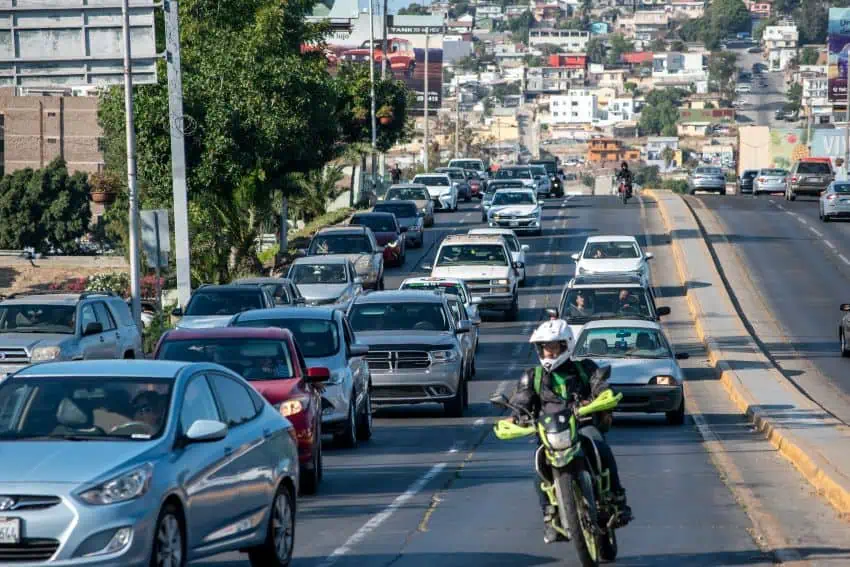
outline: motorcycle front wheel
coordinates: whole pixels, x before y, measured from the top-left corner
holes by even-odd
[[[597,567],[599,563],[599,548],[597,544],[596,525],[597,519],[596,506],[591,476],[586,470],[582,469],[574,473],[563,471],[553,470],[555,489],[562,526],[569,526],[578,556],[582,567]]]

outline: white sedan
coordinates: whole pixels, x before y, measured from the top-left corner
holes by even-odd
[[[526,280],[526,270],[527,266],[526,259],[526,252],[531,249],[529,245],[521,245],[514,231],[509,229],[501,228],[476,228],[468,231],[469,235],[482,234],[493,234],[502,236],[506,242],[512,257],[512,261],[521,263],[522,267],[520,270],[520,285],[524,285]]]
[[[587,275],[603,273],[629,273],[638,274],[649,285],[649,270],[648,261],[654,257],[652,253],[643,251],[635,237],[631,236],[609,235],[601,235],[588,238],[581,253],[573,254],[572,259],[577,262],[575,275]]]
[[[416,175],[411,183],[425,185],[434,204],[434,208],[438,210],[457,211],[458,205],[458,191],[457,186],[447,174],[443,173],[431,173],[427,174]]]
[[[492,228],[507,228],[517,232],[527,232],[538,236],[542,234],[542,206],[537,198],[536,191],[531,189],[500,189],[495,193],[488,212],[488,225]]]

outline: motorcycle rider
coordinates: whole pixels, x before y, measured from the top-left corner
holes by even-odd
[[[633,176],[631,171],[629,170],[628,163],[624,161],[621,165],[621,169],[617,172],[616,177],[618,181],[623,181],[625,185],[626,190],[626,194],[629,199],[632,195],[632,186]]]
[[[529,342],[535,345],[541,366],[528,369],[522,374],[516,391],[510,401],[513,406],[524,409],[536,417],[541,412],[560,411],[573,394],[577,395],[583,406],[609,388],[606,378],[608,373],[590,360],[572,361],[571,356],[575,343],[574,335],[565,320],[551,319],[540,326],[532,335]],[[579,422],[579,431],[581,435],[594,441],[604,467],[609,470],[611,487],[619,517],[617,524],[623,526],[632,520],[632,512],[626,501],[625,489],[621,485],[613,452],[604,440],[603,432],[609,430],[612,420],[612,412],[600,412]],[[554,543],[561,535],[550,525],[557,513],[540,486],[540,478],[535,475],[535,486],[544,516],[544,543]],[[516,411],[511,419],[515,422],[522,419],[522,412]]]

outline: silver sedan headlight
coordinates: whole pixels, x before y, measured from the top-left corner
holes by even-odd
[[[568,450],[572,445],[572,432],[569,428],[557,433],[547,433],[547,441],[553,450]]]

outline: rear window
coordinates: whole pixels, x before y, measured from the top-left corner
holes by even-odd
[[[351,219],[350,224],[355,225],[367,226],[375,233],[395,232],[396,228],[394,220],[390,217],[383,215],[356,215]]]
[[[526,168],[503,168],[498,170],[496,177],[498,179],[531,179],[532,175],[530,169]]]
[[[747,171],[745,171],[742,176],[742,178],[747,180],[752,179],[757,176],[757,171],[751,170]]]
[[[544,167],[548,173],[553,174],[557,171],[556,164],[550,161],[542,161],[538,162],[536,161],[532,161],[531,164],[535,165],[539,165]]]
[[[429,200],[430,196],[425,188],[397,188],[395,189],[390,189],[386,196],[386,200]]]
[[[450,160],[450,167],[458,167],[469,170],[476,170],[480,171],[485,169],[482,161],[478,160]]]
[[[850,183],[843,183],[839,184],[833,184],[833,190],[835,193],[846,194],[850,194]]]
[[[157,360],[166,360],[190,362],[207,362],[220,364],[239,374],[247,380],[269,380],[289,378],[293,376],[293,367],[288,346],[284,341],[278,340],[254,338],[207,338],[187,340],[165,340],[157,355]]]
[[[444,173],[453,179],[460,179],[460,180],[464,179],[464,176],[462,172],[454,170],[445,170],[440,172]]]
[[[764,169],[759,172],[759,176],[785,176],[787,172],[782,169]]]
[[[811,162],[800,162],[797,169],[797,173],[804,174],[831,174],[831,169],[829,163]]]
[[[722,170],[719,168],[706,167],[696,168],[695,173],[699,175],[722,175]]]
[[[420,183],[429,186],[450,186],[449,179],[443,176],[416,176],[413,181],[416,183]]]
[[[413,204],[383,203],[377,203],[373,209],[376,212],[384,212],[394,214],[397,218],[414,217],[417,215],[417,207]]]
[[[191,297],[185,312],[185,316],[216,316],[233,315],[241,312],[265,307],[262,298],[263,290],[259,288],[247,288],[243,290],[220,290],[198,291]]]

